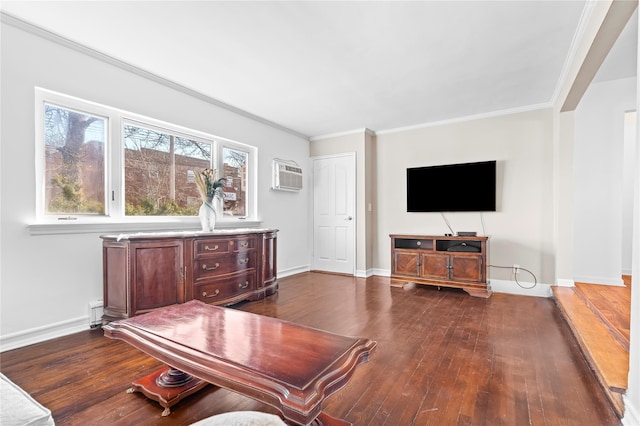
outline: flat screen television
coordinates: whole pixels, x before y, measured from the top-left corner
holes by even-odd
[[[479,162],[410,168],[407,169],[407,212],[473,212],[496,211],[496,161]]]

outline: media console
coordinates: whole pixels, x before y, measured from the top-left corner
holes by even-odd
[[[488,237],[476,236],[432,236],[391,234],[391,285],[402,286],[407,283],[413,283],[427,285],[458,288],[462,289],[472,296],[488,298],[491,294],[491,289],[487,278],[488,260]]]

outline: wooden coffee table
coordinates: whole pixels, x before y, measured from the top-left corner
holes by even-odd
[[[132,388],[159,402],[168,414],[169,407],[210,383],[239,393],[277,408],[287,420],[299,424],[350,424],[321,412],[324,399],[346,385],[358,364],[367,361],[377,343],[368,339],[342,336],[277,319],[228,308],[208,305],[198,301],[165,307],[143,315],[110,323],[103,326],[105,336],[124,341],[170,366],[134,382]]]

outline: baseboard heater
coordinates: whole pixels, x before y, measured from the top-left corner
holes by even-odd
[[[90,324],[89,324],[91,328],[95,328],[99,327],[102,323],[103,309],[103,300],[97,300],[89,303],[89,316]]]

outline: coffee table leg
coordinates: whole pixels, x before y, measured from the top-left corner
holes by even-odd
[[[183,399],[205,387],[208,383],[204,381],[174,368],[168,366],[160,369],[148,375],[138,379],[133,382],[127,393],[133,393],[137,391],[143,393],[146,397],[159,403],[164,409],[162,416],[169,416],[171,407]]]

